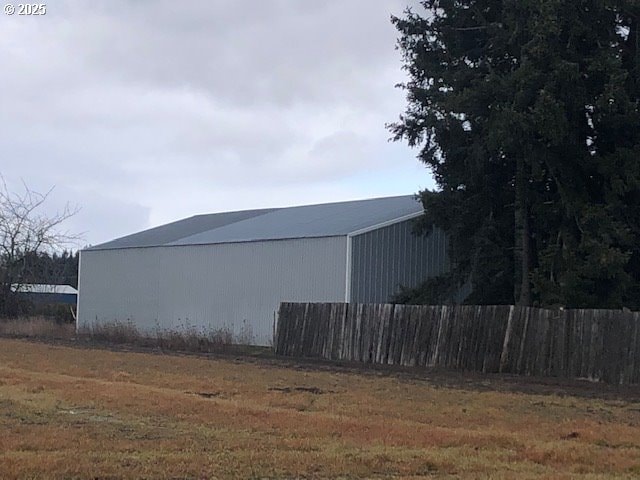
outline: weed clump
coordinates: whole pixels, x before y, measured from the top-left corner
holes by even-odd
[[[198,330],[192,327],[179,330],[173,330],[157,328],[154,334],[141,333],[132,322],[123,322],[115,321],[105,323],[96,324],[81,328],[77,331],[80,336],[96,342],[132,345],[151,348],[158,348],[163,350],[196,352],[209,353],[223,351],[228,347],[238,343],[229,329]]]
[[[16,337],[41,338],[44,339],[70,339],[74,337],[75,333],[75,326],[71,323],[58,321],[53,318],[41,316],[34,316],[30,317],[24,317],[5,319],[0,317],[0,335]]]

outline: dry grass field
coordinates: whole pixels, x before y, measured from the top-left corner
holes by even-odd
[[[634,389],[620,391],[595,385],[568,387],[508,382],[497,377],[427,372],[415,373],[352,369],[265,359],[154,354],[59,346],[20,340],[0,339],[0,478],[432,478],[640,478],[640,397]]]

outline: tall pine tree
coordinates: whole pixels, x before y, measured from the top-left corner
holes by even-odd
[[[399,45],[410,80],[403,85],[409,106],[398,122],[390,126],[395,138],[421,148],[419,158],[430,168],[440,189],[421,193],[426,213],[422,227],[439,226],[449,234],[452,271],[447,277],[426,283],[412,298],[435,302],[450,294],[467,282],[471,287],[468,303],[508,303],[594,307],[640,307],[640,30],[640,8],[633,0],[426,0],[419,14],[408,9],[403,17],[392,19],[400,34]]]

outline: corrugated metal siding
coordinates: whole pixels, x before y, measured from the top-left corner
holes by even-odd
[[[317,238],[215,245],[141,248],[81,252],[81,266],[79,292],[78,328],[111,321],[132,322],[142,331],[152,332],[158,329],[177,330],[187,328],[209,331],[225,328],[230,330],[238,337],[243,336],[254,344],[269,345],[272,339],[274,313],[282,301],[331,302],[344,301],[346,270],[346,237]]]
[[[429,277],[441,274],[446,271],[448,263],[446,252],[446,237],[442,231],[436,229],[427,237],[412,234],[413,220],[408,220],[352,237],[351,256],[351,292],[350,301],[358,303],[375,303],[388,301],[392,295],[398,292],[401,285],[408,287],[415,286]]]

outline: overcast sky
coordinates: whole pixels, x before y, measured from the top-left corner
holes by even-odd
[[[11,190],[19,190],[21,180],[39,192],[55,186],[47,209],[59,209],[67,201],[82,208],[66,227],[85,234],[83,244],[95,244],[142,229],[200,213],[410,194],[434,184],[427,170],[414,158],[417,152],[400,143],[389,143],[384,124],[395,120],[405,107],[404,94],[393,85],[404,80],[399,52],[394,49],[397,35],[388,17],[402,12],[410,0],[321,0],[85,1],[48,2],[46,16],[0,16],[0,172]]]

